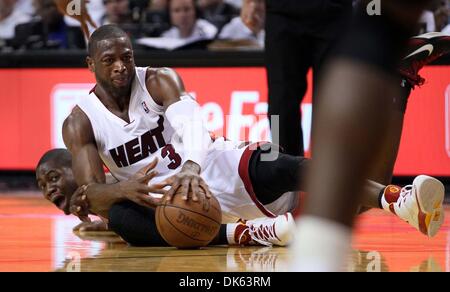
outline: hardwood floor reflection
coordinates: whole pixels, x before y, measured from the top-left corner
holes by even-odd
[[[76,235],[72,233],[72,227],[78,223],[76,218],[61,215],[48,203],[35,194],[21,194],[7,195],[0,195],[0,271],[167,271],[194,272],[215,271],[219,272],[230,271],[260,271],[267,272],[288,270],[291,251],[286,248],[244,247],[231,247],[221,246],[209,247],[197,250],[178,250],[174,248],[138,248],[129,246],[113,233],[85,233]],[[391,215],[379,210],[372,210],[360,217],[357,226],[354,241],[354,250],[349,256],[347,271],[450,271],[450,247],[449,222],[447,218],[440,233],[434,239],[428,239],[406,224]],[[448,207],[445,214],[450,217],[450,211]]]

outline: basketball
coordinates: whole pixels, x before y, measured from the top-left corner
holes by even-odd
[[[204,191],[200,187],[200,191],[198,195],[199,199],[196,203],[191,199],[188,201],[183,200],[178,191],[171,202],[165,202],[156,208],[156,222],[158,231],[163,238],[169,245],[182,249],[199,248],[207,245],[215,238],[219,231],[221,223],[222,215],[220,205],[214,195],[211,199],[206,199]]]

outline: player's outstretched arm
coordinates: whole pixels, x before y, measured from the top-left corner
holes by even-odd
[[[88,222],[83,222],[73,228],[73,233],[80,232],[100,232],[109,231],[108,224],[108,223],[102,220],[96,220],[98,221]]]
[[[241,13],[240,15],[243,23],[254,33],[259,33],[263,28],[264,30],[265,14],[264,16],[265,11],[257,8],[257,5],[255,1],[251,0],[244,0],[242,4]]]
[[[175,130],[177,135],[181,138],[185,161],[180,172],[169,178],[158,187],[171,186],[170,190],[166,192],[165,197],[169,201],[180,190],[182,196],[187,201],[191,195],[194,201],[198,200],[198,194],[201,188],[205,191],[207,199],[211,197],[211,193],[206,183],[200,176],[202,165],[204,161],[209,147],[212,142],[208,131],[203,123],[199,104],[193,98],[189,96],[180,77],[174,70],[167,68],[160,68],[158,69],[149,69],[147,76],[147,89],[156,102],[163,107],[168,121]]]
[[[53,0],[56,4],[59,11],[64,15],[66,15],[76,20],[80,23],[81,28],[87,40],[90,36],[88,24],[94,28],[98,28],[96,24],[92,19],[87,9],[87,3],[91,2],[88,0],[80,0],[76,1],[72,0]]]

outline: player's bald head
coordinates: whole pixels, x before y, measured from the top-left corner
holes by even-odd
[[[72,157],[70,153],[67,149],[53,149],[48,151],[41,157],[41,158],[38,163],[36,168],[39,168],[42,164],[47,163],[52,163],[58,166],[59,167],[66,167],[71,168],[72,162]]]
[[[121,38],[125,38],[129,40],[127,33],[117,26],[115,25],[104,25],[99,28],[93,32],[89,40],[88,48],[89,56],[94,57],[98,47],[98,44],[103,41],[106,40]]]

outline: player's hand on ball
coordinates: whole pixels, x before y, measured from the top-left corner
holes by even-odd
[[[144,177],[149,174],[152,170],[154,170],[157,165],[158,161],[158,158],[155,158],[154,160],[147,165],[142,168],[135,173],[130,179],[133,180],[138,180]]]
[[[90,0],[53,0],[56,4],[59,11],[64,15],[66,15],[76,20],[80,23],[82,31],[88,39],[90,35],[89,32],[88,24],[92,26],[93,28],[97,28],[97,26],[91,17],[87,10],[86,4],[90,2]]]
[[[201,176],[199,175],[197,171],[191,168],[187,162],[180,172],[174,176],[170,177],[160,184],[156,185],[160,188],[168,186],[172,187],[165,193],[164,199],[171,202],[175,194],[182,196],[183,200],[187,200],[191,199],[194,201],[199,201],[198,195],[200,191],[200,188],[203,189],[207,199],[210,199],[212,195],[210,190],[208,186]]]
[[[120,192],[125,198],[134,202],[140,205],[153,208],[157,207],[160,203],[162,199],[155,198],[149,195],[149,193],[163,194],[164,190],[158,187],[148,184],[158,173],[152,169],[156,167],[158,160],[156,157],[151,163],[140,170],[128,180],[119,183]]]

